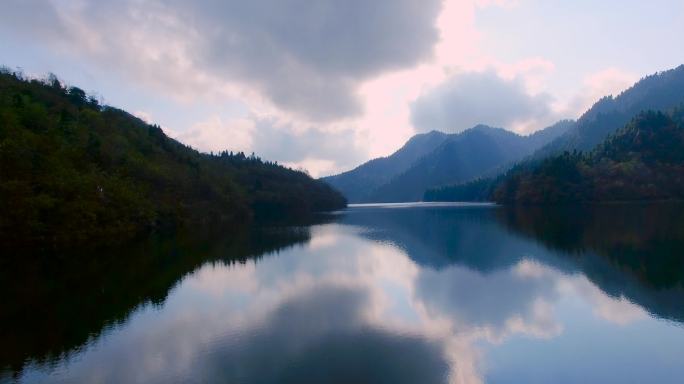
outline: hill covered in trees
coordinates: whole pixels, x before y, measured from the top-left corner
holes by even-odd
[[[462,182],[490,173],[496,173],[499,168],[509,166],[514,162],[529,155],[567,130],[574,122],[562,121],[552,126],[528,136],[519,135],[503,129],[480,125],[456,134],[447,134],[435,131],[414,136],[399,150],[389,157],[373,160],[349,172],[322,179],[344,193],[351,202],[397,202],[422,200],[424,191],[428,188]]]
[[[303,216],[313,212],[337,209],[346,206],[345,199],[328,185],[305,174],[252,156],[222,152],[218,154],[201,153],[166,136],[160,127],[148,124],[122,110],[102,105],[79,88],[63,86],[55,77],[45,80],[26,79],[20,74],[2,70],[0,76],[0,242],[7,244],[55,245],[80,243],[95,240],[117,241],[154,228],[192,225],[241,224],[256,218],[277,218]]]
[[[671,113],[648,111],[640,114],[629,123],[589,153],[574,151],[547,158],[537,163],[523,164],[514,168],[491,187],[491,198],[500,203],[542,204],[557,203],[684,199],[684,108],[680,107]]]
[[[565,133],[541,148],[534,154],[534,158],[539,159],[565,152],[580,151],[589,151],[602,142],[610,135],[627,124],[630,120],[643,111],[654,110],[666,111],[676,107],[684,102],[684,64],[673,69],[653,74],[642,79],[616,97],[608,96],[602,98],[580,117],[574,125]]]

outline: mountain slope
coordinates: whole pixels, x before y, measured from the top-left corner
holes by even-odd
[[[522,165],[513,169],[494,187],[493,198],[496,202],[507,203],[540,204],[576,202],[684,199],[684,108],[680,108],[669,114],[653,111],[643,112],[590,153],[570,152],[546,159],[539,163]]]
[[[407,170],[380,187],[371,196],[371,200],[384,202],[417,201],[422,199],[425,191],[430,188],[467,181],[493,172],[526,156],[563,132],[573,123],[565,121],[528,136],[522,136],[502,129],[481,125],[458,134],[450,135],[446,141],[431,153],[418,161]]]
[[[397,176],[377,189],[371,196],[371,201],[386,202],[416,201],[421,199],[425,189],[432,186],[468,180],[505,163],[529,153],[529,149],[526,145],[524,137],[502,129],[483,126],[478,126],[451,137],[433,152],[421,159],[405,172]]]
[[[376,188],[389,181],[393,177],[407,170],[417,160],[433,151],[447,139],[448,135],[441,132],[433,131],[428,133],[413,136],[405,145],[390,156],[371,160],[352,170],[337,175],[326,177],[322,179],[344,194],[350,202],[358,202],[367,201],[370,195]]]
[[[76,87],[65,88],[55,79],[48,81],[26,80],[19,75],[3,71],[0,75],[0,240],[3,245],[15,242],[32,245],[47,244],[69,244],[93,240],[116,241],[155,227],[217,223],[242,223],[254,217],[305,215],[314,211],[336,209],[345,206],[345,199],[323,182],[314,180],[305,174],[252,157],[224,152],[218,155],[203,154],[166,136],[159,127],[147,124],[122,110],[100,105]]]
[[[429,133],[415,135],[399,150],[389,157],[372,160],[351,171],[322,179],[344,194],[350,202],[383,202],[416,201],[422,199],[425,190],[433,187],[461,182],[485,175],[524,157],[562,134],[573,126],[574,121],[564,120],[528,136],[521,136],[503,129],[480,125],[456,134],[447,134],[435,131]]]
[[[644,78],[616,97],[608,96],[601,99],[579,118],[575,126],[564,134],[535,153],[534,158],[538,159],[572,150],[589,151],[603,141],[611,134],[621,128],[640,112],[648,110],[669,110],[684,102],[684,64],[676,68],[655,74]]]

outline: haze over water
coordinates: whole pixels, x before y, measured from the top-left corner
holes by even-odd
[[[88,261],[12,263],[2,267],[2,291],[17,298],[2,305],[1,325],[0,382],[153,383],[187,382],[276,383],[360,382],[379,383],[517,383],[636,382],[679,383],[684,375],[684,260],[684,208],[678,205],[613,205],[590,208],[512,209],[483,205],[407,205],[351,207],[309,227],[257,229],[236,237],[183,237],[150,240],[132,248],[110,251]],[[13,275],[26,276],[24,281],[6,278]]]

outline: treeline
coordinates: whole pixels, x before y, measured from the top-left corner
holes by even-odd
[[[433,202],[444,201],[471,201],[475,202],[480,201],[486,201],[490,199],[493,180],[488,178],[478,178],[478,179],[468,182],[462,184],[450,185],[426,190],[423,197],[423,201]]]
[[[347,200],[325,183],[313,179],[306,174],[242,153],[222,152],[218,154],[201,153],[166,136],[159,126],[148,124],[124,111],[103,105],[77,87],[65,87],[54,75],[44,80],[28,79],[18,73],[3,69],[0,73],[0,240],[3,244],[62,245],[98,240],[118,241],[155,228],[197,225],[232,224],[241,225],[256,218],[278,219],[308,215],[316,211],[334,210],[345,206]]]
[[[554,203],[659,200],[678,200],[684,198],[684,107],[667,114],[653,111],[643,112],[589,153],[574,151],[551,157],[536,163],[519,165],[511,170],[492,187],[490,197],[495,201],[503,203],[543,204]]]

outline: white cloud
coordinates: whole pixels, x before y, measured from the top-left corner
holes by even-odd
[[[414,126],[421,131],[438,130],[448,132],[459,132],[479,124],[513,129],[531,120],[547,120],[552,117],[550,105],[552,99],[550,95],[543,93],[531,96],[526,89],[524,81],[518,76],[507,81],[492,70],[484,72],[471,72],[454,75],[438,86],[421,95],[412,105],[411,116]]]
[[[586,111],[602,97],[611,95],[616,96],[621,92],[633,85],[638,79],[637,74],[614,67],[611,67],[588,75],[583,79],[582,86],[572,98],[565,102],[560,102],[554,105],[554,109],[572,118],[576,118]]]
[[[22,1],[11,0],[4,8],[0,19],[18,37],[48,37],[44,43],[90,59],[131,76],[181,94],[231,90],[239,94],[257,94],[280,108],[309,120],[332,120],[357,115],[364,109],[357,95],[357,88],[363,81],[387,71],[411,67],[431,57],[439,34],[434,22],[441,8],[441,0],[414,1],[410,0],[346,1],[326,0],[313,3],[297,0],[264,0],[256,2],[203,0],[190,2],[173,0],[147,1],[128,0],[117,2],[83,1],[73,3],[45,0],[32,0],[30,6]]]
[[[237,119],[225,120],[218,116],[213,116],[206,120],[195,124],[188,130],[181,132],[171,132],[171,136],[193,147],[206,152],[212,151],[216,152],[225,150],[249,153],[253,146],[253,135],[255,128],[255,123],[250,119]]]

